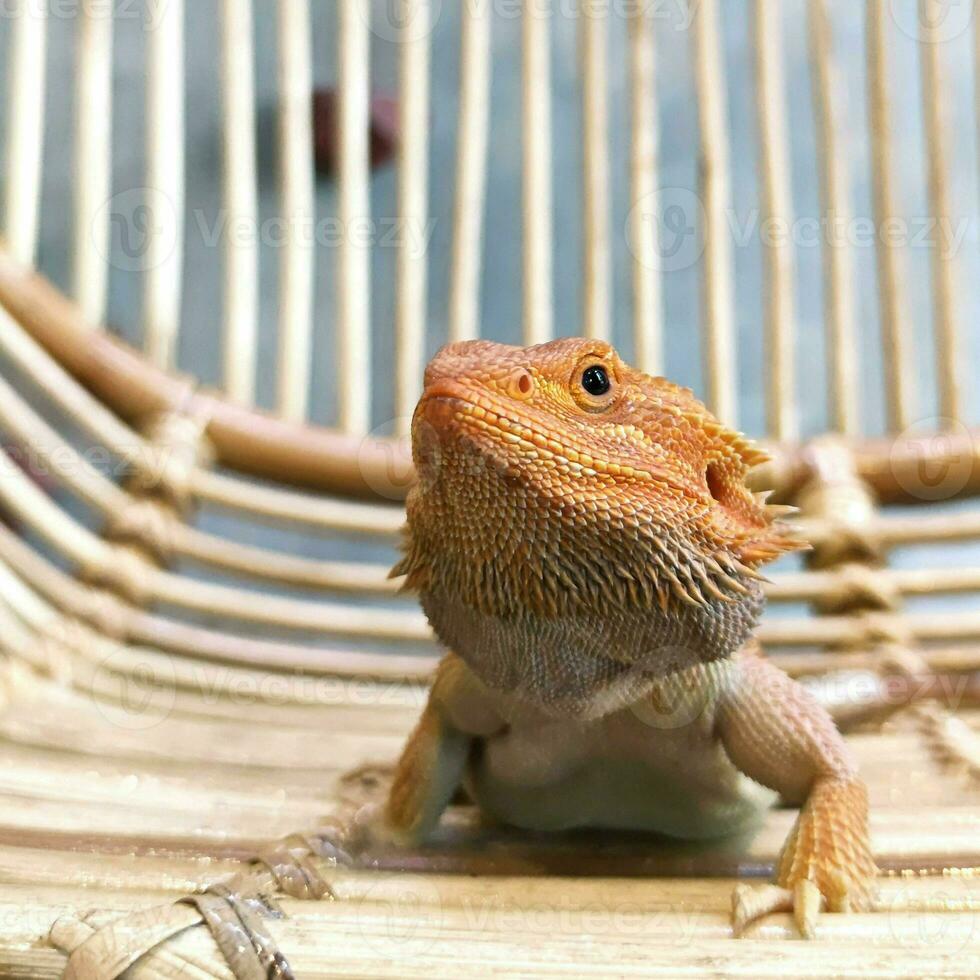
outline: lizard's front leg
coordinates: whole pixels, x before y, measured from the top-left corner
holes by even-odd
[[[361,814],[355,818],[362,835],[371,841],[392,843],[399,846],[412,846],[426,841],[436,827],[443,812],[461,783],[474,738],[488,736],[500,730],[504,724],[488,702],[484,688],[459,658],[450,652],[439,664],[425,708],[398,761],[387,800],[380,810]]]
[[[812,938],[822,902],[833,912],[865,908],[870,904],[877,869],[870,851],[867,815],[867,791],[843,740],[827,712],[800,686],[773,665],[752,652],[740,655],[732,683],[722,692],[717,715],[718,731],[734,764],[747,775],[781,794],[785,802],[801,804],[800,814],[782,850],[776,869],[775,885],[760,889],[740,886],[734,895],[733,916],[736,933],[770,911],[792,910],[802,934]]]

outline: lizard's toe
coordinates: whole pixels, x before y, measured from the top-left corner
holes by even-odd
[[[833,874],[830,885],[822,891],[817,882],[809,878],[801,878],[787,886],[772,884],[757,886],[742,884],[736,886],[732,898],[732,926],[734,936],[740,936],[752,925],[770,914],[791,912],[801,935],[807,939],[815,938],[818,920],[822,910],[844,913],[866,909],[871,904],[870,889],[863,883],[858,883],[841,874]]]
[[[802,936],[807,939],[811,939],[815,937],[817,922],[823,901],[823,896],[815,883],[809,879],[803,879],[797,882],[793,890],[793,909],[794,919]]]
[[[787,889],[771,883],[763,885],[738,884],[733,891],[731,914],[733,933],[736,937],[741,936],[750,925],[772,913],[792,911],[793,905],[793,894]]]

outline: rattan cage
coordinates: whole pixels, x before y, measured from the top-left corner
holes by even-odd
[[[279,976],[519,974],[980,975],[980,816],[977,812],[980,567],[970,567],[967,543],[980,539],[980,511],[958,503],[980,490],[980,436],[969,415],[979,353],[976,255],[932,249],[929,349],[914,352],[906,248],[875,234],[876,281],[847,244],[821,248],[828,415],[823,434],[801,436],[800,407],[812,396],[812,377],[798,370],[798,289],[792,240],[764,246],[765,441],[774,458],[755,477],[797,506],[814,548],[804,563],[773,574],[761,642],[786,670],[855,701],[852,739],[871,787],[875,852],[885,873],[874,913],[825,917],[819,942],[799,945],[789,918],[766,919],[746,942],[730,940],[726,912],[734,878],[767,873],[793,814],[775,810],[754,840],[696,849],[654,841],[588,836],[531,839],[482,827],[467,806],[453,807],[440,844],[415,853],[372,853],[354,868],[336,867],[317,841],[324,818],[376,793],[419,708],[436,650],[421,612],[387,577],[412,471],[404,436],[429,342],[478,336],[486,192],[496,155],[488,139],[492,84],[499,65],[518,69],[522,251],[523,338],[531,344],[560,332],[612,336],[614,284],[632,297],[627,357],[656,373],[670,344],[701,344],[704,397],[719,415],[735,421],[747,390],[738,382],[729,105],[719,18],[746,22],[761,217],[793,221],[785,43],[788,30],[807,40],[816,153],[799,164],[818,174],[819,212],[845,222],[861,211],[853,196],[858,167],[866,167],[875,229],[904,216],[894,119],[909,109],[897,92],[896,32],[913,24],[925,160],[922,193],[929,218],[957,218],[953,189],[977,180],[952,158],[950,109],[974,95],[949,86],[949,58],[968,51],[980,66],[980,17],[950,29],[951,4],[869,0],[862,9],[869,160],[859,159],[834,30],[845,3],[677,3],[687,22],[664,42],[663,4],[580,4],[337,0],[332,45],[338,67],[337,214],[344,228],[369,213],[370,49],[379,36],[398,46],[398,217],[423,223],[443,182],[453,187],[447,316],[433,320],[428,255],[401,247],[394,270],[393,377],[382,378],[371,350],[372,248],[348,234],[336,246],[336,309],[314,305],[315,251],[291,225],[279,247],[274,405],[258,408],[260,244],[228,236],[221,242],[222,370],[217,386],[176,370],[179,339],[210,326],[184,317],[185,153],[184,0],[146,5],[145,178],[139,201],[149,225],[140,273],[141,349],[106,330],[111,265],[113,40],[124,4],[11,1],[5,7],[7,97],[0,289],[0,466],[0,973],[18,976]],[[666,326],[657,221],[613,222],[612,109],[629,138],[628,202],[658,207],[658,101],[673,82],[656,71],[657,42],[690,46],[700,203],[700,339],[685,338]],[[257,220],[255,34],[251,0],[213,3],[219,42],[221,206],[233,219]],[[311,6],[303,0],[275,3],[277,209],[284,215],[314,215]],[[73,91],[70,285],[57,289],[36,255],[51,100]],[[557,16],[574,22],[582,139],[582,189],[553,185],[553,35]],[[554,195],[581,197],[581,324],[557,325],[553,305]],[[335,347],[337,424],[317,424],[310,412],[315,325],[328,318]],[[458,100],[435,105],[429,91],[436,37],[459,48]],[[885,432],[875,434],[863,412],[862,357],[882,361]],[[429,180],[433,117],[455,120],[455,166]],[[53,17],[72,17],[75,68],[44,57]],[[372,416],[372,390],[392,384],[393,424]],[[631,279],[614,277],[615,238],[631,237]],[[608,31],[625,31],[628,60],[611,62]],[[935,373],[936,402],[922,405],[920,377]],[[497,30],[519,43],[519,59],[503,57]],[[866,330],[868,296],[876,292],[878,329]],[[460,29],[433,33],[441,17]]]

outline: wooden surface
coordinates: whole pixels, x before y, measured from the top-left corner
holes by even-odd
[[[851,736],[871,788],[875,852],[886,873],[874,914],[824,916],[816,943],[798,942],[788,916],[770,917],[740,941],[730,938],[727,911],[735,875],[764,876],[789,827],[792,811],[774,811],[753,839],[701,849],[637,837],[587,835],[534,838],[480,826],[467,806],[452,809],[439,842],[423,852],[372,854],[353,871],[319,865],[336,898],[319,901],[280,900],[283,917],[266,925],[298,976],[373,976],[394,968],[400,976],[471,975],[634,975],[682,976],[977,975],[980,965],[980,877],[922,873],[953,861],[980,860],[978,784],[939,765],[909,717],[898,717],[885,732]],[[98,927],[146,909],[169,908],[175,900],[245,866],[241,862],[272,840],[297,831],[310,833],[359,783],[346,775],[366,765],[381,773],[394,757],[421,703],[420,687],[350,682],[301,704],[264,672],[255,693],[186,696],[170,707],[121,675],[120,700],[86,697],[67,685],[10,668],[3,677],[4,710],[0,713],[0,971],[4,976],[59,977],[67,959],[47,938],[55,920]],[[161,969],[163,961],[186,966],[194,976],[229,976],[206,927],[194,924],[163,944],[137,970]],[[980,714],[964,716],[973,728],[980,727]],[[918,868],[919,875],[901,876],[901,868]]]

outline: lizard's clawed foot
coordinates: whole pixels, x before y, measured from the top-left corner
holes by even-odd
[[[732,926],[734,936],[741,936],[749,926],[770,914],[791,912],[802,936],[807,939],[815,938],[818,918],[823,908],[835,912],[845,912],[867,908],[869,903],[866,888],[855,888],[840,878],[827,892],[822,893],[816,882],[808,878],[801,878],[791,887],[775,884],[756,886],[741,884],[735,887],[732,898]]]
[[[821,909],[836,912],[860,911],[869,908],[872,902],[877,869],[870,850],[866,816],[866,790],[859,781],[827,780],[816,786],[800,814],[780,856],[775,883],[762,887],[738,886],[733,896],[732,918],[734,934],[739,935],[752,923],[770,913],[791,911],[802,936],[813,939]]]

